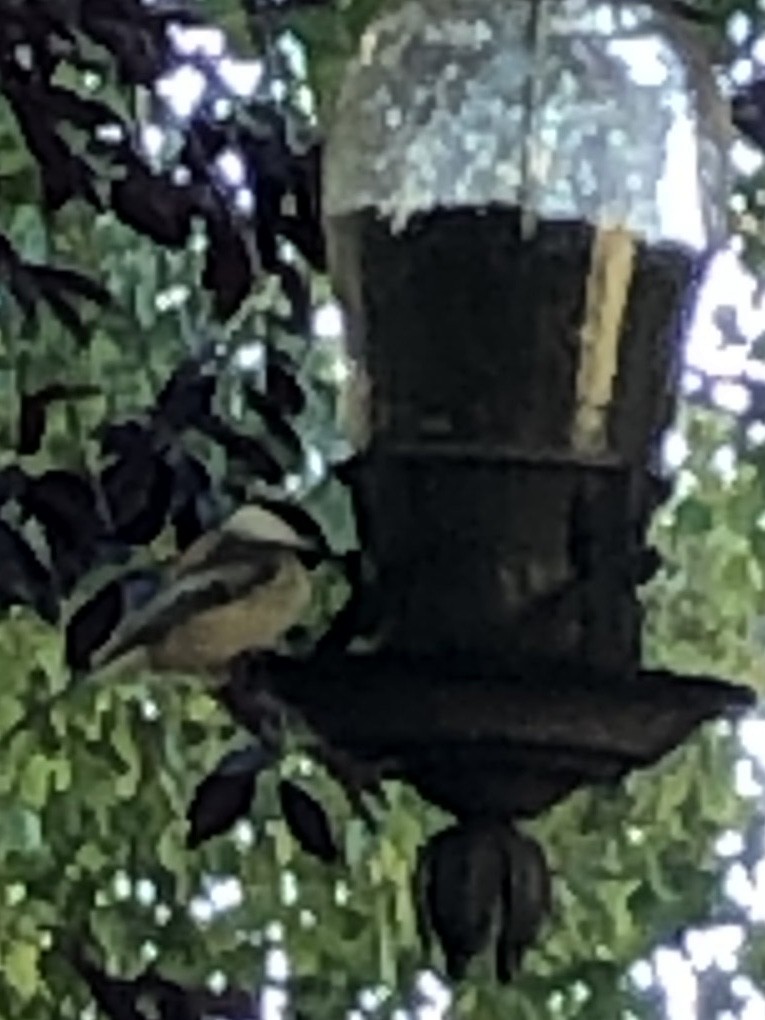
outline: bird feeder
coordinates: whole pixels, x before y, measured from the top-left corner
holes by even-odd
[[[372,459],[367,486],[369,537],[380,568],[388,644],[417,654],[433,651],[516,657],[520,650],[587,662],[629,679],[638,668],[640,616],[635,589],[645,570],[644,533],[662,488],[658,482],[660,439],[672,419],[683,335],[706,260],[725,237],[726,182],[725,123],[709,65],[687,25],[659,5],[568,0],[422,0],[383,17],[367,31],[341,94],[326,160],[325,210],[335,286],[346,310],[357,441],[368,442]]]
[[[699,723],[750,702],[748,693],[727,683],[642,670],[639,587],[656,567],[646,536],[652,514],[667,492],[660,465],[661,440],[672,420],[686,330],[706,264],[726,236],[728,118],[697,28],[666,3],[577,0],[410,0],[370,24],[342,87],[325,154],[324,210],[332,279],[344,309],[347,329],[349,435],[358,452],[355,490],[364,543],[376,566],[378,622],[375,650],[348,654],[307,685],[300,665],[285,668],[279,682],[320,729],[359,757],[389,760],[427,796],[459,815],[492,813],[506,817],[535,815],[582,783],[610,781],[654,760],[685,739]]]

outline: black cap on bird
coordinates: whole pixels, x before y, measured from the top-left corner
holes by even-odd
[[[123,618],[112,635],[91,657],[91,670],[144,667],[159,672],[216,674],[242,653],[251,650],[275,650],[306,613],[312,598],[311,569],[324,557],[318,541],[304,537],[276,513],[259,505],[248,505],[239,509],[218,528],[197,540],[175,561],[156,594],[145,604]]]

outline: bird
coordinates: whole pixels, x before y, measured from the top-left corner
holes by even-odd
[[[153,598],[121,620],[110,637],[90,656],[91,671],[148,668],[151,672],[221,676],[234,659],[248,651],[276,651],[289,631],[299,625],[312,600],[311,570],[321,563],[323,552],[316,540],[303,537],[277,513],[256,503],[240,507],[217,528],[202,535],[177,558]]]

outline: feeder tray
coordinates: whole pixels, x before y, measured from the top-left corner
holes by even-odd
[[[736,717],[755,702],[752,689],[711,678],[676,675],[666,671],[643,671],[632,681],[559,662],[524,659],[513,665],[441,657],[411,657],[387,653],[317,657],[302,660],[278,656],[254,662],[223,691],[224,704],[238,721],[256,732],[262,715],[257,696],[265,689],[297,711],[322,738],[365,764],[379,765],[384,776],[409,781],[425,798],[459,817],[485,815],[506,819],[535,817],[582,785],[615,783],[633,769],[649,766],[687,739],[698,726],[717,717]]]

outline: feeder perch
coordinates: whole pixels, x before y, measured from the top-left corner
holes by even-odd
[[[750,705],[751,692],[724,682],[641,670],[641,614],[638,589],[656,567],[646,537],[652,513],[667,492],[660,466],[660,444],[673,416],[686,329],[707,262],[726,237],[728,121],[698,31],[667,4],[581,0],[419,0],[402,4],[369,26],[341,91],[325,157],[325,214],[332,278],[347,317],[348,432],[357,449],[353,485],[363,541],[375,564],[378,617],[375,650],[270,664],[271,684],[325,735],[363,760],[393,762],[391,769],[458,816],[533,817],[582,784],[616,781],[632,768],[648,765],[687,738],[700,723]],[[232,708],[243,721],[254,718],[244,691]]]

